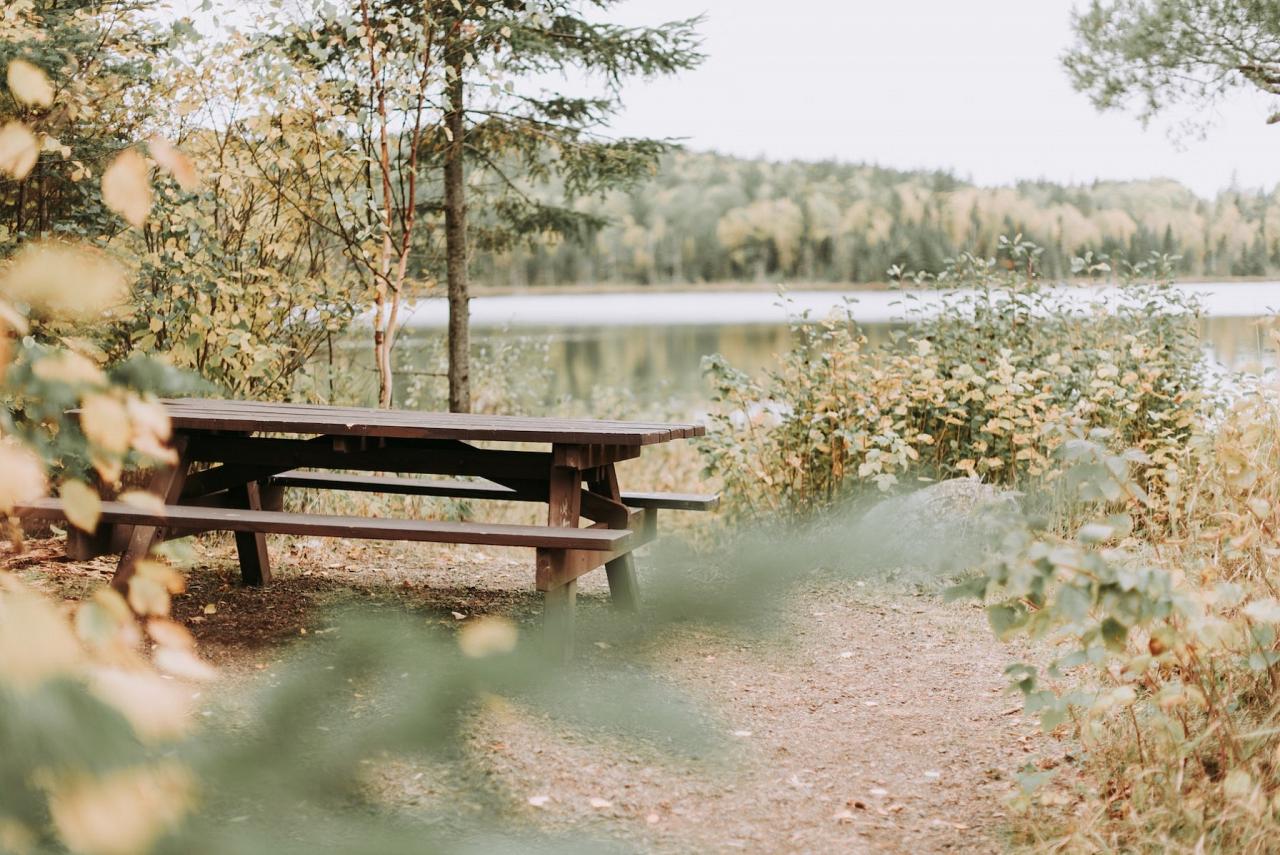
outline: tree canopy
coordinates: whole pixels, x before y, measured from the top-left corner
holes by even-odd
[[[1088,7],[1072,16],[1077,41],[1064,57],[1064,64],[1076,88],[1087,93],[1099,109],[1135,107],[1144,121],[1171,106],[1179,103],[1198,109],[1210,106],[1235,89],[1252,88],[1273,96],[1280,96],[1280,5],[1273,0],[1093,0]],[[1280,122],[1279,109],[1268,116],[1268,123]]]

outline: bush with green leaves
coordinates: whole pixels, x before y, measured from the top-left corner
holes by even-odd
[[[1234,582],[1225,579],[1241,556],[1214,547],[1214,535],[1231,506],[1200,506],[1193,537],[1152,538],[1134,524],[1159,504],[1133,475],[1149,462],[1142,451],[1111,452],[1116,437],[1104,430],[1070,437],[1062,447],[1067,483],[1085,511],[1085,522],[1068,532],[1048,525],[1048,518],[1020,514],[1007,523],[1005,538],[986,570],[952,589],[951,596],[984,598],[991,624],[1000,639],[1031,638],[1036,659],[1009,666],[1012,688],[1025,698],[1027,712],[1038,716],[1045,732],[1067,741],[1068,762],[1056,770],[1029,768],[1021,778],[1019,832],[1029,843],[1055,851],[1272,852],[1280,809],[1280,779],[1275,762],[1280,742],[1275,723],[1280,713],[1280,605],[1264,564]],[[1275,511],[1266,499],[1254,495],[1247,521],[1226,525],[1275,551]],[[1222,458],[1238,460],[1239,452],[1199,456],[1192,479],[1206,498],[1226,486]]]
[[[1134,268],[1124,283],[1105,292],[1106,303],[1074,303],[1063,290],[1047,286],[1036,274],[1038,248],[1017,238],[1004,240],[999,260],[962,255],[937,276],[917,274],[911,284],[939,289],[941,305],[929,310],[907,307],[911,327],[884,346],[871,346],[855,321],[856,303],[844,313],[819,320],[803,315],[792,323],[794,346],[760,379],[747,377],[716,356],[706,362],[720,407],[705,446],[708,472],[723,481],[728,509],[733,516],[801,517],[828,508],[871,486],[884,492],[933,480],[965,476],[1020,489],[1053,483],[1062,473],[1054,453],[1061,443],[1063,425],[1079,430],[1106,425],[1119,448],[1140,448],[1150,460],[1144,478],[1156,479],[1181,453],[1202,416],[1205,402],[1196,303],[1168,282],[1168,258]],[[1084,263],[1096,270],[1104,263],[1091,259]]]

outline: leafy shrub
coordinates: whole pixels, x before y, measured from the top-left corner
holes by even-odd
[[[1134,520],[1155,504],[1129,471],[1146,457],[1140,452],[1110,453],[1110,436],[1074,437],[1064,447],[1070,481],[1096,515],[1075,531],[1059,535],[1028,516],[1011,527],[1000,554],[985,573],[953,591],[986,598],[992,627],[1002,639],[1023,636],[1041,640],[1050,660],[1047,665],[1015,664],[1007,671],[1046,731],[1078,743],[1067,752],[1083,759],[1056,772],[1030,771],[1022,779],[1022,805],[1035,807],[1021,827],[1028,840],[1061,851],[1274,851],[1274,819],[1280,811],[1280,779],[1275,762],[1280,742],[1275,722],[1280,713],[1280,604],[1268,576],[1279,546],[1271,501],[1247,490],[1276,488],[1242,483],[1240,460],[1260,461],[1233,443],[1238,436],[1263,433],[1280,412],[1273,398],[1261,419],[1259,400],[1238,407],[1192,459],[1186,484],[1196,484],[1197,501],[1181,501],[1177,526],[1206,537],[1143,538],[1134,535]]]
[[[1209,429],[1193,438],[1186,461],[1166,474],[1168,486],[1163,506],[1154,511],[1169,521],[1169,542],[1176,545],[1189,570],[1196,569],[1204,582],[1228,581],[1259,585],[1270,585],[1274,562],[1280,555],[1280,483],[1280,409],[1275,382],[1262,377],[1244,376],[1235,381],[1231,400],[1216,414]],[[1280,343],[1279,318],[1265,320],[1273,344]]]
[[[1016,239],[1003,241],[1002,260],[960,256],[939,277],[916,276],[912,283],[940,288],[938,311],[911,310],[912,327],[884,347],[870,346],[849,311],[817,322],[804,315],[793,324],[794,345],[777,368],[755,381],[713,356],[706,364],[722,406],[705,446],[708,471],[723,480],[729,511],[740,517],[762,513],[789,518],[820,510],[871,484],[883,492],[912,481],[967,476],[1017,488],[1054,482],[1062,473],[1054,455],[1067,429],[1107,426],[1118,448],[1136,447],[1146,454],[1152,478],[1180,454],[1204,410],[1196,303],[1166,283],[1167,258],[1132,272],[1157,278],[1155,282],[1132,280],[1108,292],[1108,303],[1083,309],[1040,281],[1034,270],[1039,248]]]

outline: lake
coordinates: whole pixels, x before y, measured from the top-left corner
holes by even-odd
[[[719,352],[744,371],[757,372],[789,345],[788,315],[807,311],[820,317],[852,300],[852,312],[874,342],[903,324],[904,307],[909,303],[928,313],[938,302],[936,291],[792,291],[785,310],[777,295],[766,291],[702,291],[492,296],[472,300],[473,341],[477,348],[517,348],[508,359],[547,359],[552,372],[547,401],[567,396],[588,401],[601,389],[629,388],[643,405],[666,401],[696,409],[707,402],[707,387],[699,369],[703,356]],[[1256,364],[1276,365],[1275,353],[1264,346],[1255,321],[1280,305],[1280,282],[1195,283],[1178,287],[1195,294],[1205,309],[1206,359],[1225,370]],[[404,374],[399,378],[397,399],[402,400],[410,384],[444,386],[444,378],[431,375],[439,371],[447,308],[442,300],[425,300],[413,306],[397,349]],[[1063,288],[1063,295],[1083,305],[1106,297],[1109,289]]]

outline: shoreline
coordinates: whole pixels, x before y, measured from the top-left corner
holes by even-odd
[[[945,309],[944,294],[956,292],[951,289],[829,289],[787,290],[783,295],[763,289],[718,290],[575,292],[521,292],[509,295],[477,294],[471,301],[471,326],[475,329],[576,329],[609,327],[716,326],[761,324],[782,325],[805,314],[816,319],[848,307],[855,320],[866,325],[909,321],[913,315]],[[1180,283],[1173,287],[1196,297],[1205,317],[1256,317],[1270,315],[1280,308],[1280,280]],[[406,329],[432,329],[447,326],[447,305],[438,298],[422,298],[405,303],[402,326]],[[1056,284],[1063,298],[1084,309],[1124,298],[1115,286],[1093,283],[1086,285]]]
[[[520,287],[473,284],[471,297],[516,297],[619,294],[634,295],[659,294],[753,293],[777,293],[781,288],[787,292],[871,292],[905,290],[897,283],[887,281],[865,282],[835,282],[804,280],[784,281],[756,281],[724,280],[713,282],[669,282],[649,284],[627,283],[586,283]],[[1175,279],[1177,285],[1244,285],[1279,281],[1280,276],[1238,277],[1195,276]],[[1093,280],[1078,278],[1044,280],[1049,284],[1079,287],[1117,285],[1115,280]],[[420,299],[444,298],[443,289],[435,288]]]

